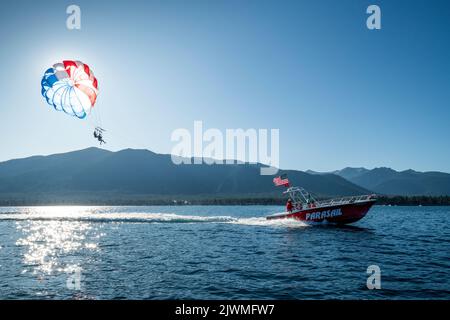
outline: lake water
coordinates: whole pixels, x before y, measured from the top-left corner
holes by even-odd
[[[365,218],[352,226],[340,227],[327,225],[310,227],[295,221],[267,221],[262,217],[284,209],[276,206],[153,206],[149,207],[50,207],[0,208],[0,299],[305,299],[450,299],[450,207],[373,207]],[[367,290],[367,268],[371,265],[379,265],[381,272],[381,290]]]

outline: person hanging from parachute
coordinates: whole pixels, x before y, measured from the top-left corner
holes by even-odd
[[[41,93],[46,99],[48,104],[58,111],[62,111],[69,115],[80,119],[84,119],[92,114],[93,108],[97,98],[98,92],[98,82],[89,66],[80,61],[66,60],[61,63],[56,63],[50,68],[46,70],[41,81]],[[99,141],[101,145],[106,143],[103,138],[103,135],[106,130],[103,129],[97,124],[94,131],[94,137]]]
[[[100,142],[100,146],[102,144],[106,144],[106,143],[103,139],[102,133],[107,130],[105,130],[100,127],[96,127],[93,134],[94,134],[94,137]]]

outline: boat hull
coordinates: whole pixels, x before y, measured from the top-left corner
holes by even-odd
[[[363,218],[367,213],[375,202],[375,200],[368,200],[359,202],[328,206],[304,209],[302,210],[290,212],[286,212],[266,217],[268,220],[283,219],[293,219],[302,221],[308,223],[321,223],[326,222],[340,224],[346,224],[353,223]]]

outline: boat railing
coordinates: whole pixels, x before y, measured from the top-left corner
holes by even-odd
[[[350,203],[361,202],[371,200],[375,198],[375,195],[371,194],[373,195],[363,195],[346,197],[338,198],[327,200],[318,201],[317,204],[319,206],[329,206],[346,204]]]
[[[372,194],[370,195],[363,195],[344,197],[337,198],[326,200],[317,200],[309,193],[305,189],[301,187],[289,187],[283,194],[289,194],[290,198],[292,201],[294,208],[301,209],[311,208],[318,207],[323,207],[339,205],[362,202],[372,200],[376,198],[376,195]]]

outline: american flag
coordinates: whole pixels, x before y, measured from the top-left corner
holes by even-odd
[[[282,175],[274,178],[273,181],[275,185],[276,186],[282,186],[289,187],[289,181],[286,174],[284,174]]]

